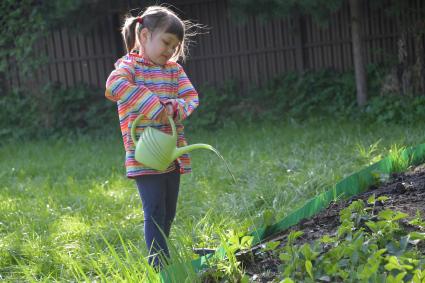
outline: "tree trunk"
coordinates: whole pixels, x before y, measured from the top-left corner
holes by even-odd
[[[366,75],[364,63],[363,53],[362,51],[363,49],[361,37],[361,28],[360,13],[361,15],[360,6],[360,0],[349,0],[350,9],[351,13],[351,24],[352,46],[352,51],[355,70],[356,85],[357,93],[357,104],[361,107],[365,105],[367,101],[367,92]]]
[[[413,69],[414,73],[413,80],[412,79],[414,93],[417,95],[420,94],[424,94],[425,90],[424,58],[424,46],[423,42],[424,38],[424,34],[423,31],[425,27],[425,20],[421,20],[416,23],[414,30],[415,52],[416,61]]]

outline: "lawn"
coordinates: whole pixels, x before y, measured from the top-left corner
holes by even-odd
[[[102,138],[89,136],[22,142],[11,142],[0,147],[0,280],[17,281],[123,280],[143,281],[147,275],[146,254],[143,237],[143,216],[141,204],[134,182],[125,178],[123,164],[123,146],[118,132],[113,130]],[[219,245],[221,237],[235,233],[251,231],[255,227],[264,225],[263,213],[274,215],[272,221],[277,221],[315,195],[324,191],[339,180],[386,155],[393,145],[398,147],[416,145],[425,142],[424,123],[411,126],[316,119],[302,123],[289,120],[278,125],[266,124],[248,124],[240,127],[233,122],[218,130],[198,129],[187,133],[189,143],[203,142],[213,145],[226,158],[238,182],[234,184],[223,163],[212,153],[205,151],[192,152],[193,173],[182,177],[181,191],[176,219],[171,234],[171,242],[176,246],[178,254],[186,261],[196,256],[190,251],[195,247],[214,247]]]

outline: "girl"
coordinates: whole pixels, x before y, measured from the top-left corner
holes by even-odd
[[[135,179],[142,202],[144,213],[144,230],[146,244],[149,250],[149,263],[159,268],[163,264],[158,257],[169,259],[169,252],[166,242],[176,211],[176,207],[179,190],[180,175],[191,171],[190,160],[187,154],[181,156],[164,171],[157,171],[137,162],[134,158],[135,146],[131,138],[130,129],[133,121],[141,112],[144,116],[137,128],[138,137],[148,125],[167,133],[171,133],[171,127],[168,122],[167,115],[171,115],[175,122],[178,134],[178,147],[187,145],[184,136],[182,121],[188,117],[198,105],[198,95],[182,68],[176,61],[181,58],[185,60],[187,37],[191,35],[187,33],[190,23],[182,20],[169,9],[161,6],[150,6],[138,17],[127,17],[122,28],[122,35],[128,53],[115,63],[115,69],[107,78],[105,97],[117,103],[120,124],[126,155],[125,162],[127,177]]]

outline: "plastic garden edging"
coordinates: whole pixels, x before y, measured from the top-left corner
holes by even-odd
[[[377,182],[377,175],[394,173],[394,161],[388,155],[387,157],[343,179],[330,189],[307,201],[305,205],[290,214],[278,222],[272,225],[258,229],[249,235],[254,237],[253,244],[258,244],[264,239],[299,223],[301,220],[312,217],[324,209],[333,201],[343,198],[351,197],[366,191],[368,187]],[[198,272],[208,267],[208,262],[214,257],[221,259],[225,258],[225,250],[220,246],[215,253],[201,257],[190,262],[178,263],[169,266],[160,273],[161,282],[165,283],[178,282],[185,282],[187,271]],[[416,165],[424,161],[425,157],[425,144],[421,144],[415,147],[411,147],[406,149],[401,152],[401,157],[406,164],[411,165]]]

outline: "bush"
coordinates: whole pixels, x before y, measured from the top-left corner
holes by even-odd
[[[352,74],[340,74],[326,70],[319,72],[308,72],[304,74],[289,73],[275,79],[263,90],[259,89],[250,94],[248,100],[250,105],[255,105],[258,111],[250,111],[258,115],[259,120],[277,120],[281,119],[283,115],[301,119],[319,115],[345,115],[351,111],[355,105],[355,87]]]
[[[8,95],[4,96],[0,96],[0,140],[4,140],[8,138],[15,138],[19,136],[32,136],[34,133],[34,129],[39,128],[39,122],[37,116],[38,113],[36,105],[32,102],[30,96],[26,96],[21,90],[14,90]]]
[[[396,123],[402,124],[413,123],[419,121],[425,121],[425,96],[406,96],[393,95],[381,97],[376,96],[371,98],[363,114],[364,118],[371,122]]]
[[[227,81],[221,88],[217,88],[207,85],[201,87],[199,91],[200,103],[200,107],[188,118],[190,127],[222,127],[225,121],[234,116],[235,109],[231,108],[238,105],[238,101],[236,84],[232,81]]]
[[[82,85],[66,89],[60,85],[48,84],[37,93],[31,93],[31,95],[21,90],[15,90],[5,96],[0,96],[0,106],[2,109],[0,116],[1,125],[0,136],[1,140],[21,138],[25,136],[38,138],[55,135],[87,133],[113,127],[118,127],[116,110],[116,106],[112,103],[106,100],[103,94],[103,90]]]
[[[230,120],[238,122],[265,121],[273,122],[288,118],[300,120],[323,116],[332,118],[361,119],[371,123],[411,123],[425,120],[425,96],[404,96],[392,95],[382,96],[378,95],[382,84],[382,78],[385,70],[376,66],[368,66],[368,86],[369,102],[365,108],[357,108],[355,78],[353,72],[339,73],[335,71],[327,70],[316,72],[307,72],[303,74],[293,73],[286,73],[271,80],[265,87],[252,89],[241,97],[237,96],[238,91],[233,82],[227,82],[222,88],[215,88],[209,87],[200,89],[201,106],[191,118],[190,125],[194,127],[201,126],[215,127],[223,125]]]
[[[363,119],[370,123],[412,123],[425,120],[425,96],[378,95],[381,84],[383,71],[376,67],[371,67],[368,71],[369,101],[367,106],[361,109],[356,106],[355,78],[353,72],[339,73],[328,70],[317,72],[308,72],[303,74],[287,73],[272,79],[265,87],[252,89],[241,96],[235,82],[228,81],[221,87],[204,86],[199,89],[200,106],[189,118],[188,127],[210,129],[221,127],[229,123],[247,123],[260,121],[277,122],[287,118],[301,120],[322,116],[334,118]],[[0,138],[8,137],[15,138],[24,136],[41,137],[57,135],[93,132],[107,130],[119,126],[115,105],[104,98],[103,90],[84,86],[79,86],[67,89],[59,85],[49,84],[36,93],[29,94],[16,90],[0,99],[2,110],[0,114],[1,123]]]
[[[101,129],[117,120],[116,106],[105,98],[103,90],[82,85],[67,89],[58,85],[47,85],[43,90],[42,101],[43,109],[43,122],[48,134],[53,133],[61,133],[73,131],[78,132],[86,132],[98,129]]]

